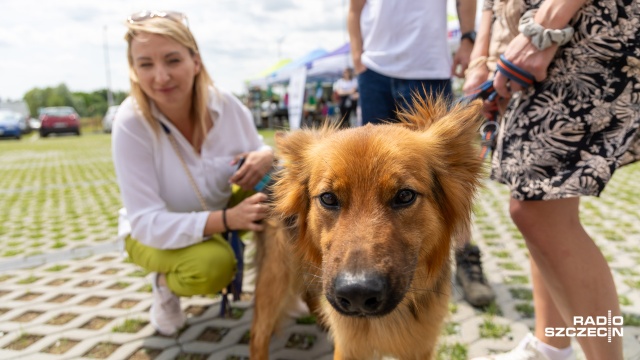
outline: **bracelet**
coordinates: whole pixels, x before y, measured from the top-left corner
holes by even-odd
[[[560,45],[564,45],[570,41],[574,33],[574,27],[568,26],[563,29],[547,29],[534,21],[534,17],[538,9],[533,9],[526,12],[521,18],[519,24],[518,29],[524,36],[528,37],[533,45],[539,50],[543,50],[549,47],[554,43]]]
[[[223,225],[225,229],[225,232],[229,232],[231,231],[227,223],[226,218],[226,212],[227,208],[224,208],[222,211],[222,219]]]

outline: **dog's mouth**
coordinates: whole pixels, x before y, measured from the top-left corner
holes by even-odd
[[[386,315],[395,309],[402,299],[406,290],[402,291],[395,289],[388,277],[382,274],[376,273],[363,273],[355,274],[348,272],[343,272],[336,276],[326,294],[327,299],[334,309],[343,315],[353,317],[378,317]]]

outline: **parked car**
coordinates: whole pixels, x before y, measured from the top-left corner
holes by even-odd
[[[13,101],[11,100],[6,100],[4,101],[0,101],[0,111],[10,111],[19,114],[21,118],[20,123],[20,127],[22,135],[30,133],[32,130],[29,121],[30,114],[28,106],[26,102],[22,100]]]
[[[20,139],[22,134],[21,125],[22,118],[21,114],[12,111],[4,110],[0,110],[0,137],[10,137]]]
[[[48,107],[40,109],[39,113],[40,125],[39,133],[41,137],[46,137],[52,133],[73,133],[79,136],[80,134],[80,125],[79,116],[73,107],[62,106],[60,107]]]
[[[112,129],[113,121],[115,117],[116,112],[119,106],[115,105],[109,107],[104,117],[102,122],[103,126],[103,131],[106,133],[111,133]]]

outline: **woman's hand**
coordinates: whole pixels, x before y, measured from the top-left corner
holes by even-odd
[[[478,88],[489,78],[489,71],[485,64],[468,70],[465,76],[465,80],[463,86],[463,90],[464,96],[468,96],[473,94],[477,92]]]
[[[271,168],[273,163],[274,157],[272,149],[264,149],[266,150],[255,151],[238,155],[231,164],[236,165],[241,158],[245,158],[243,165],[239,168],[229,180],[230,182],[238,185],[245,190],[252,190]]]
[[[526,36],[519,34],[509,44],[504,54],[505,58],[516,66],[533,75],[538,82],[544,80],[547,76],[547,70],[559,46],[555,44],[544,50],[540,50],[535,47]],[[507,77],[498,71],[494,80],[494,87],[499,95],[504,98],[510,98],[514,92],[521,91],[523,88],[516,82],[509,81]]]
[[[467,72],[465,77],[465,81],[463,87],[463,92],[465,96],[471,95],[477,92],[479,87],[486,81],[489,79],[490,71],[486,66],[479,66]],[[483,107],[481,112],[484,117],[488,119],[494,119],[494,113],[496,110],[496,105],[495,101],[490,102],[486,100],[483,103]]]
[[[267,196],[263,193],[257,193],[247,198],[234,207],[226,210],[226,224],[230,230],[239,230],[262,231],[264,226],[259,221],[263,220],[269,214],[269,206],[263,202],[267,201]]]

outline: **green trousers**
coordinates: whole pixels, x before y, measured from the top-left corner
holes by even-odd
[[[151,272],[165,273],[168,288],[178,296],[186,296],[210,294],[216,294],[228,285],[234,278],[237,268],[237,262],[231,247],[221,234],[214,234],[211,238],[204,241],[185,248],[165,250],[151,247],[143,244],[129,236],[125,241],[125,248],[132,262]],[[233,207],[249,196],[253,195],[255,191],[245,191],[234,185],[228,207]]]

